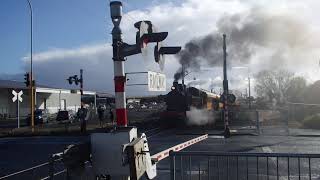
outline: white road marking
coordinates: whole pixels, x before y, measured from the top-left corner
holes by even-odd
[[[214,135],[210,135],[212,136],[208,136],[208,138],[219,139],[224,139],[224,136]]]
[[[269,147],[262,147],[263,152],[266,153],[273,153],[272,149]]]

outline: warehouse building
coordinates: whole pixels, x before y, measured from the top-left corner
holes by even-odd
[[[61,110],[69,110],[76,111],[81,105],[81,96],[79,90],[74,90],[54,88],[49,87],[41,85],[37,85],[36,90],[36,108],[44,110],[49,113],[55,113]],[[4,80],[0,80],[0,116],[3,118],[7,117],[12,118],[17,116],[17,102],[12,101],[13,96],[12,92],[13,90],[17,92],[22,91],[23,93],[22,97],[23,101],[19,105],[20,112],[20,116],[27,116],[30,112],[30,101],[29,90],[23,82]],[[84,96],[91,97],[95,100],[90,104],[95,107],[95,103],[96,93],[91,91],[84,91]]]

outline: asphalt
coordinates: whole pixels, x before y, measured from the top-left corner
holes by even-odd
[[[248,134],[244,132],[236,134],[230,138],[226,139],[212,132],[207,139],[183,150],[186,152],[196,152],[200,151],[207,152],[214,152],[267,153],[292,153],[297,154],[301,153],[316,154],[320,152],[320,131],[315,130],[293,129],[289,129],[290,136],[285,135],[286,129],[275,127],[271,128],[269,127],[261,130],[268,133],[259,135]],[[270,157],[268,159],[264,157],[258,159],[254,157],[248,158],[248,166],[247,166],[245,157],[239,157],[238,162],[235,157],[218,157],[216,156],[206,157],[193,156],[180,156],[176,158],[176,179],[232,179],[247,179],[247,171],[248,173],[248,179],[267,179],[268,175],[270,179],[277,179],[276,158]],[[288,179],[288,171],[291,179],[299,179],[299,175],[298,158],[290,158],[288,163],[288,158],[278,158],[278,171],[279,179]],[[167,159],[157,163],[158,173],[157,179],[170,179],[170,161]],[[300,178],[305,179],[309,178],[309,169],[308,158],[300,158]],[[311,179],[320,179],[320,170],[319,172],[320,163],[320,159],[311,159]],[[273,128],[273,134],[271,132]],[[208,168],[210,172],[208,174]]]
[[[286,153],[320,153],[320,131],[315,130],[289,129],[290,136],[287,136],[288,130],[275,127],[261,128],[262,134],[259,136],[251,131],[239,129],[236,134],[230,138],[226,139],[219,135],[219,131],[203,131],[209,135],[208,139],[187,148],[183,151],[239,152],[250,152],[271,153],[275,152]],[[47,162],[50,154],[63,151],[67,145],[87,140],[86,136],[41,136],[37,137],[22,137],[0,138],[0,176],[15,172],[36,165]],[[185,157],[182,160],[183,174],[179,174],[179,168],[177,171],[177,179],[186,179],[191,173],[191,179],[198,179],[200,174],[200,178],[204,179],[208,178],[208,159],[210,162],[210,179],[216,178],[227,179],[227,174],[229,174],[229,179],[235,179],[237,166],[235,159],[230,158],[229,160],[214,157],[209,159],[207,157],[198,158],[192,157],[191,172],[189,169],[189,159]],[[183,142],[202,134],[201,130],[189,131],[173,129],[168,129],[152,134],[148,139],[151,155],[156,153],[172,146]],[[268,158],[268,173],[266,170],[267,166],[265,158],[259,158],[258,163],[259,179],[267,179],[267,174],[269,174],[271,179],[275,179],[276,171],[276,162],[274,158]],[[170,162],[169,159],[161,160],[157,165],[158,173],[157,179],[169,179]],[[255,158],[248,159],[248,165],[249,179],[257,179],[256,173],[256,169],[257,162]],[[287,178],[287,159],[283,158],[279,160],[279,167],[280,179]],[[291,179],[298,179],[297,159],[291,159],[289,168]],[[240,179],[246,179],[246,160],[240,158],[238,163]],[[316,160],[312,160],[312,179],[316,179],[320,177],[319,172],[320,163]],[[306,179],[308,170],[308,163],[305,159],[301,159],[301,165],[302,176]],[[177,163],[177,167],[180,167],[181,160]]]
[[[40,136],[38,137],[24,137],[2,138],[0,140],[0,176],[2,176],[34,166],[47,162],[48,162],[50,155],[54,153],[63,151],[67,145],[79,142],[84,140],[88,137],[46,137]]]

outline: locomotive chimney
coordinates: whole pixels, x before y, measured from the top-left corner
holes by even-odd
[[[178,90],[178,81],[174,81],[173,83],[172,90],[174,89]]]
[[[183,89],[184,91],[185,87],[184,79],[186,75],[185,72],[185,67],[186,66],[182,65],[182,72],[181,70],[182,78],[182,84]]]

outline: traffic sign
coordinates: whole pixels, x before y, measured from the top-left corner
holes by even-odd
[[[158,73],[156,72],[148,71],[148,90],[151,91],[166,91],[166,78],[165,74]]]
[[[18,93],[14,90],[12,90],[12,94],[15,96],[12,98],[13,103],[14,102],[18,99],[21,103],[23,100],[23,98],[21,96],[23,95],[23,91],[19,91],[19,93]]]
[[[23,95],[23,91],[19,91],[19,93],[18,93],[14,90],[12,90],[12,94],[15,96],[12,98],[13,103],[14,102],[18,101],[17,102],[17,125],[19,129],[20,127],[20,115],[19,110],[20,112],[19,102],[22,102],[23,100],[23,98],[21,96]]]

